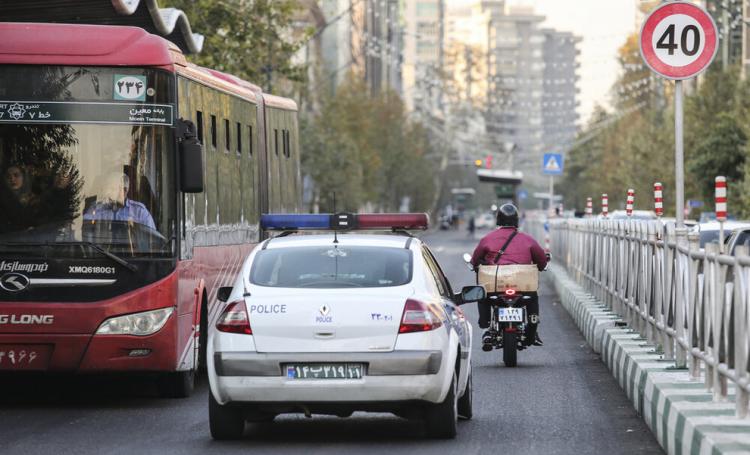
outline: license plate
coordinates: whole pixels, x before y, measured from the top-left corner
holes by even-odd
[[[288,379],[362,379],[363,366],[360,364],[291,364],[286,366],[286,375]]]
[[[22,345],[0,344],[0,370],[46,370],[48,366],[52,351],[52,345]]]
[[[523,308],[498,308],[498,320],[501,322],[523,322],[524,318]]]

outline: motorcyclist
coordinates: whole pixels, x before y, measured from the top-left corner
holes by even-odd
[[[480,265],[535,264],[540,271],[545,269],[548,259],[544,251],[534,238],[518,231],[519,219],[518,209],[512,204],[508,203],[501,206],[497,211],[496,220],[499,228],[487,234],[479,243],[472,256],[471,263],[475,269]],[[537,292],[523,294],[532,298],[527,301],[526,307],[528,318],[528,323],[526,329],[526,344],[541,346],[542,342],[537,331],[539,320],[539,306]],[[478,305],[479,315],[479,327],[485,329],[489,328],[491,306],[487,303],[479,301]],[[484,344],[491,343],[491,336],[487,330],[483,336]],[[503,253],[498,257],[498,253],[503,248]]]

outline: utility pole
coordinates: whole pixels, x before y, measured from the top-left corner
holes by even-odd
[[[722,45],[722,70],[726,71],[729,65],[729,41],[730,37],[729,18],[729,0],[719,0],[722,11],[722,35],[723,40]]]
[[[465,44],[464,51],[465,58],[466,64],[465,76],[466,92],[466,99],[470,102],[472,95],[472,77],[473,61],[472,50],[469,46]]]

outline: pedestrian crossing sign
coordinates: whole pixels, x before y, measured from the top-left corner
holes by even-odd
[[[551,175],[561,175],[563,172],[563,158],[562,154],[546,153],[548,154],[544,154],[543,161],[543,165],[542,170],[544,174]]]

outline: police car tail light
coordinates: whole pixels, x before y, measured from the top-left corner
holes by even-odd
[[[432,306],[417,300],[409,299],[406,302],[401,322],[399,329],[399,333],[408,333],[430,331],[442,326],[442,321],[436,309]]]
[[[424,213],[397,213],[395,214],[362,214],[357,216],[358,221],[357,225],[359,229],[417,229],[426,230],[428,227],[428,215]]]
[[[222,332],[242,334],[252,335],[252,330],[250,324],[246,306],[244,301],[236,301],[229,304],[225,309],[219,318],[216,324],[216,329]]]

